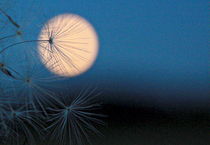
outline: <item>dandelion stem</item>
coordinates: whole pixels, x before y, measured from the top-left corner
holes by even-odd
[[[14,46],[26,43],[37,42],[42,41],[49,42],[49,40],[27,40],[25,41],[14,43],[4,48],[0,51],[0,55],[2,53],[9,48]]]
[[[12,34],[14,35],[10,35],[0,38],[0,41],[8,38],[11,38],[16,36],[16,34]]]
[[[7,18],[15,27],[20,28],[20,25],[15,22],[11,16],[10,16],[4,11],[0,8],[0,12],[6,17],[7,17]]]

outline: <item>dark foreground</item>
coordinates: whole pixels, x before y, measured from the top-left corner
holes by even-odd
[[[178,112],[163,112],[159,110],[155,109],[143,108],[135,108],[119,106],[107,106],[107,113],[109,116],[107,119],[107,126],[101,130],[105,137],[101,137],[92,139],[94,145],[210,145],[210,119],[208,113],[204,111],[199,111],[191,112],[193,111],[185,112],[184,111]]]
[[[210,116],[207,111],[201,110],[184,112],[186,111],[178,111],[180,112],[172,111],[173,112],[157,110],[157,108],[137,107],[130,107],[111,105],[105,105],[103,109],[104,113],[109,116],[105,120],[106,125],[99,128],[103,135],[104,136],[95,136],[91,137],[92,145],[210,145]],[[40,143],[37,145],[44,145],[49,144],[49,142],[45,143]]]

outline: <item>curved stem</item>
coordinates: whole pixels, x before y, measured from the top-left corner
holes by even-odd
[[[26,41],[25,41],[14,43],[4,48],[0,51],[0,54],[4,52],[6,50],[11,47],[25,43],[35,42],[42,41],[47,41],[48,42],[50,40],[28,40]]]
[[[0,41],[8,38],[11,38],[16,36],[16,34],[12,34],[14,35],[10,35],[0,38]]]
[[[15,22],[11,16],[10,16],[4,11],[0,8],[0,12],[6,17],[7,17],[7,18],[15,27],[20,28],[20,25]]]

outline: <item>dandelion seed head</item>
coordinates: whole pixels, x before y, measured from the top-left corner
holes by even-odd
[[[3,115],[1,115],[0,125],[0,129],[4,129],[4,131],[7,131],[6,142],[6,144],[16,145],[23,144],[21,143],[22,141],[21,140],[25,139],[28,145],[35,145],[36,143],[35,138],[35,134],[38,135],[40,134],[40,129],[42,126],[43,128],[42,123],[38,117],[36,115],[33,110],[30,109],[25,107],[25,105],[16,105],[9,103],[10,104],[5,104],[5,110],[3,111]]]
[[[39,40],[41,40],[38,45],[40,57],[42,61],[51,58],[51,63],[58,63],[57,67],[51,68],[49,67],[50,63],[45,66],[52,72],[58,75],[68,77],[72,77],[83,73],[87,71],[93,64],[96,58],[98,51],[98,38],[96,33],[92,25],[86,20],[80,16],[72,14],[62,14],[64,15],[59,15],[53,18],[46,23],[43,27],[39,36]]]
[[[29,84],[32,83],[32,78],[28,77],[27,76],[24,80],[24,82]]]
[[[86,71],[91,67],[95,60],[98,52],[98,37],[92,25],[86,20],[78,15],[68,14],[60,15],[50,20],[43,26],[41,20],[36,18],[42,14],[38,4],[32,3],[29,13],[28,9],[29,3],[23,5],[17,2],[11,11],[6,7],[2,7],[8,2],[15,2],[15,0],[0,0],[0,47],[0,111],[0,145],[3,141],[5,145],[37,145],[35,136],[39,138],[43,128],[57,140],[58,145],[84,145],[86,141],[89,141],[88,136],[89,132],[99,133],[94,125],[101,124],[100,114],[91,112],[99,105],[93,101],[92,92],[85,91],[80,94],[74,99],[68,96],[64,102],[61,98],[56,96],[56,92],[59,86],[57,81],[66,77],[78,75]],[[37,41],[38,43],[38,50],[42,63],[42,65],[37,57]],[[37,40],[37,35],[41,25],[42,27],[40,35]],[[52,73],[43,68],[45,65]],[[33,14],[34,8],[37,12],[36,15]],[[43,120],[48,124],[43,125]]]
[[[97,102],[98,101],[92,101],[96,99],[96,95],[94,95],[94,91],[90,91],[86,90],[81,92],[78,96],[73,98],[68,96],[64,97],[62,96],[58,98],[58,102],[54,105],[48,108],[49,112],[49,126],[47,129],[51,134],[52,140],[56,140],[56,144],[65,145],[84,145],[90,142],[88,133],[89,134],[90,132],[95,133],[100,133],[96,128],[94,125],[99,125],[103,124],[101,120],[100,119],[103,115],[98,114],[93,111],[95,109],[100,106]]]
[[[50,45],[53,45],[54,41],[53,43],[53,37],[50,37],[49,40]]]

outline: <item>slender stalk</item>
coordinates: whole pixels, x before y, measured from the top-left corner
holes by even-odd
[[[4,11],[0,8],[0,12],[6,17],[7,17],[7,18],[15,27],[20,28],[20,25],[14,21],[12,17],[10,16]]]
[[[26,43],[35,42],[44,41],[49,42],[49,40],[29,40],[25,41],[14,43],[4,48],[0,51],[0,55],[2,53],[9,48],[14,46]]]
[[[0,41],[8,38],[11,38],[16,36],[16,34],[12,34],[14,35],[10,35],[0,38]]]

